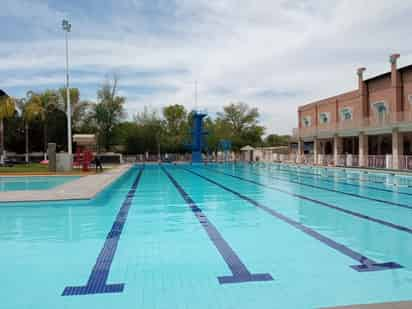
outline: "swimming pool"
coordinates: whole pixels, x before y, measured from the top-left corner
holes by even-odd
[[[9,177],[11,176],[3,177],[0,176],[0,192],[9,191],[16,191],[39,190],[45,190],[50,189],[68,182],[80,178],[77,176],[27,176]]]
[[[223,308],[314,308],[349,304],[406,300],[412,299],[412,189],[406,185],[394,185],[392,176],[386,175],[389,181],[376,180],[373,175],[322,169],[297,168],[274,164],[258,165],[161,165],[135,166],[92,201],[79,201],[8,204],[0,205],[0,269],[1,303],[3,308],[151,308]]]

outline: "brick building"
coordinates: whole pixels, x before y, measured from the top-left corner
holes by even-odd
[[[396,67],[399,54],[394,54],[389,57],[391,70],[380,75],[367,79],[363,78],[364,67],[357,70],[358,82],[358,89],[298,107],[298,119],[299,127],[294,130],[294,136],[297,142],[295,149],[295,160],[299,163],[305,163],[323,165],[355,166],[400,169],[412,169],[412,65],[400,68]]]

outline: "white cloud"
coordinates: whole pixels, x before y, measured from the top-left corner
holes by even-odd
[[[262,119],[269,132],[289,133],[296,124],[296,107],[304,103],[355,88],[357,83],[355,72],[357,67],[366,66],[370,75],[389,70],[388,56],[392,51],[401,52],[401,63],[408,64],[412,57],[412,52],[406,43],[411,31],[408,26],[406,16],[411,13],[412,5],[411,1],[307,1],[301,0],[291,1],[179,0],[162,10],[160,5],[148,8],[145,2],[122,0],[107,18],[109,24],[104,24],[100,21],[72,16],[73,30],[71,37],[71,66],[74,71],[86,70],[92,73],[77,74],[72,83],[81,87],[94,87],[104,79],[102,72],[119,72],[121,89],[130,99],[127,105],[130,112],[141,110],[146,105],[160,109],[164,104],[181,103],[193,109],[193,80],[199,80],[199,105],[214,113],[228,102],[240,100],[258,107],[263,115]],[[1,79],[1,84],[8,87],[35,86],[57,83],[62,75],[54,71],[64,71],[64,44],[57,31],[50,34],[51,24],[62,16],[62,10],[51,9],[45,2],[39,2],[38,6],[29,7],[39,17],[36,41],[11,40],[0,43],[0,74],[12,72],[13,77]],[[16,9],[16,5],[23,4],[26,11],[28,2],[17,0],[9,14],[28,19],[27,15]],[[143,94],[137,93],[143,86],[160,90]],[[39,16],[43,10],[45,19]],[[134,84],[137,90],[133,93]]]

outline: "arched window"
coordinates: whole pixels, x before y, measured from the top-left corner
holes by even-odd
[[[304,116],[302,119],[303,126],[306,127],[310,127],[312,125],[312,121],[311,116]]]
[[[347,107],[341,109],[341,120],[343,121],[348,120],[352,120],[352,109]]]
[[[319,115],[319,122],[322,124],[326,124],[330,122],[330,113],[328,112],[321,112]]]

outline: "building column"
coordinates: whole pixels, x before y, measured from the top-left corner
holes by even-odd
[[[314,163],[315,165],[319,164],[319,162],[318,158],[321,151],[320,142],[318,138],[315,138],[314,141]]]
[[[366,69],[366,68],[362,67],[358,68],[357,72],[358,78],[358,87],[361,103],[361,116],[362,120],[369,117],[369,105],[368,88],[366,83],[363,79],[363,75]]]
[[[338,161],[339,155],[342,154],[343,146],[343,142],[342,138],[336,135],[335,135],[333,139],[333,149],[334,161],[334,165],[336,166]]]
[[[377,155],[382,155],[382,146],[383,136],[381,135],[379,135],[376,137],[377,141]]]
[[[368,136],[361,132],[359,135],[359,166],[362,167],[368,167]]]
[[[303,158],[304,152],[304,141],[302,139],[298,139],[298,148],[297,163],[301,163]]]
[[[403,134],[397,129],[393,129],[392,134],[392,156],[393,168],[395,169],[399,169],[401,168],[400,161],[400,156],[404,156],[404,147]]]
[[[394,113],[391,117],[391,121],[397,122],[403,119],[401,113],[403,109],[402,94],[402,86],[401,75],[397,68],[397,61],[400,56],[399,54],[390,54],[391,74],[391,94],[393,105]]]

